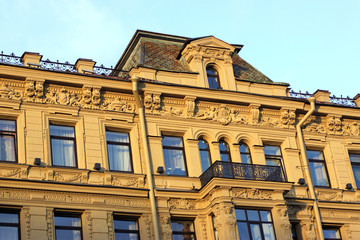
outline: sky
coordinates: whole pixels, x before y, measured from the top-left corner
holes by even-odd
[[[48,59],[55,61],[75,63],[78,58],[89,58],[107,67],[114,66],[122,54],[134,33],[138,29],[193,38],[212,35],[230,44],[244,44],[240,56],[275,82],[287,82],[293,90],[314,93],[317,89],[328,90],[333,94],[353,97],[360,92],[359,76],[360,60],[360,0],[228,0],[196,0],[166,1],[154,0],[150,1],[88,0],[0,0],[0,50],[7,54],[14,53],[20,57],[25,51],[37,52],[43,55],[43,60]]]

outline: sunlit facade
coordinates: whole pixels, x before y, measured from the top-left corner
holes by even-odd
[[[174,239],[220,240],[297,239],[360,239],[360,95],[352,99],[331,99],[329,91],[319,90],[313,94],[290,93],[289,84],[274,82],[241,58],[242,45],[227,43],[212,36],[190,38],[143,31],[137,31],[113,70],[95,66],[95,61],[81,58],[74,64],[43,61],[41,54],[25,52],[22,57],[0,54],[0,239]]]

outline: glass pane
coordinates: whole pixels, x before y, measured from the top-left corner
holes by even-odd
[[[324,163],[320,162],[309,162],[312,178],[315,186],[329,186],[329,183],[328,178],[326,172]]]
[[[246,219],[245,210],[241,209],[235,209],[236,219],[238,220],[242,220],[246,221]]]
[[[281,154],[280,147],[278,146],[264,146],[264,151],[265,155],[272,155],[281,156]]]
[[[270,212],[268,211],[260,211],[260,213],[261,221],[266,222],[270,222],[272,221]]]
[[[172,221],[171,225],[172,231],[183,232],[194,232],[194,228],[193,223],[192,221]]]
[[[239,222],[237,223],[238,227],[239,236],[240,240],[246,240],[250,239],[249,233],[248,231],[248,227],[246,222]]]
[[[185,176],[186,174],[184,159],[183,152],[182,150],[164,149],[163,150],[164,158],[165,162],[166,174],[169,175],[181,175]]]
[[[211,163],[210,162],[210,156],[208,151],[200,151],[200,155],[201,161],[202,170],[203,172],[210,167]]]
[[[220,151],[229,151],[229,148],[227,143],[222,141],[219,142],[219,147]]]
[[[12,120],[0,120],[0,131],[11,131],[15,132],[16,130],[16,122]]]
[[[54,125],[50,125],[50,135],[52,136],[69,137],[74,137],[74,127],[68,126],[62,126]]]
[[[79,217],[75,217],[61,216],[56,216],[54,217],[55,225],[58,226],[66,226],[75,227],[79,227],[81,226],[81,222]]]
[[[341,239],[340,237],[340,233],[338,229],[323,229],[324,238],[335,239]]]
[[[324,160],[322,154],[322,152],[320,151],[312,151],[308,150],[307,153],[309,159],[318,160]]]
[[[135,220],[114,220],[114,228],[120,230],[118,229],[125,230],[135,230],[139,229],[137,227],[137,221]]]
[[[281,166],[281,164],[280,160],[274,159],[266,159],[266,165],[271,166]]]
[[[118,240],[138,240],[139,238],[138,239],[138,234],[136,233],[122,233],[116,232],[115,235],[115,239]]]
[[[213,68],[211,67],[209,67],[205,70],[207,71],[207,75],[218,75],[217,71]]]
[[[68,230],[56,229],[56,240],[81,240],[81,231],[79,230]]]
[[[208,76],[209,88],[216,89],[218,89],[219,88],[218,79],[217,77],[212,77]]]
[[[0,226],[0,240],[17,240],[19,239],[18,232],[18,228],[16,227],[14,227]]]
[[[76,160],[75,151],[75,145],[73,140],[53,139],[51,139],[52,155],[52,157],[53,165],[62,166],[75,167],[76,165],[75,158]]]
[[[250,224],[251,233],[252,237],[252,240],[262,240],[261,236],[260,227],[258,224]]]
[[[121,171],[132,171],[131,161],[131,157],[129,149],[129,146],[125,145],[118,145],[108,144],[108,152],[109,164],[110,170]]]
[[[176,147],[183,147],[182,140],[182,138],[180,137],[170,137],[166,136],[165,137],[164,136],[162,140],[162,144],[163,146]]]
[[[275,236],[274,232],[273,225],[269,223],[263,223],[262,225],[263,229],[263,233],[264,233],[265,240],[275,240]]]
[[[199,140],[198,144],[199,148],[199,149],[204,150],[208,150],[209,148],[207,142],[204,140]]]
[[[251,163],[251,158],[249,154],[241,154],[241,161],[242,163],[251,164],[252,162]]]
[[[257,210],[247,210],[247,214],[249,222],[250,221],[259,221],[259,215]]]
[[[240,149],[240,153],[249,153],[249,149],[248,149],[247,145],[243,144],[241,144],[239,148]]]
[[[129,137],[127,133],[113,132],[107,131],[106,134],[107,141],[118,142],[125,143],[129,143]]]
[[[194,235],[186,234],[173,234],[172,239],[173,240],[195,240],[195,236]]]
[[[351,162],[356,163],[360,163],[360,154],[351,154],[349,155],[350,157]]]
[[[0,213],[0,223],[19,223],[19,218],[17,213]]]
[[[15,144],[15,137],[13,136],[2,135],[1,137],[0,135],[0,160],[3,161],[10,161],[14,162],[16,161]]]
[[[360,188],[360,166],[352,166],[354,176],[356,183],[356,187],[359,188]]]

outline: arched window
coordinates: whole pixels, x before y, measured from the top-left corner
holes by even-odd
[[[209,88],[216,89],[221,89],[220,85],[219,76],[219,75],[216,69],[211,65],[209,67],[208,65],[206,69],[207,75],[208,80]]]
[[[251,164],[252,164],[251,156],[250,151],[248,147],[245,143],[240,143],[239,149],[240,151],[241,159],[242,163]]]
[[[199,149],[201,162],[202,170],[203,172],[210,167],[211,163],[210,151],[208,143],[204,140],[203,139],[199,139],[198,145]]]
[[[230,162],[231,160],[229,145],[223,140],[220,140],[219,143],[219,148],[220,152],[221,160],[222,161]]]

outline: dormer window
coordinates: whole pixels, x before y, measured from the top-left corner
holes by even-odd
[[[220,85],[219,76],[219,75],[216,69],[211,65],[209,67],[208,65],[206,69],[207,73],[207,76],[208,80],[209,88],[216,89],[221,89]]]

